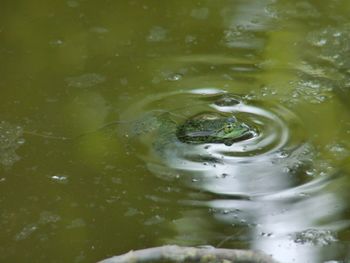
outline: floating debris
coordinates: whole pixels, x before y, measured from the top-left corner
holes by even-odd
[[[148,41],[153,42],[158,42],[165,41],[167,37],[167,30],[159,26],[156,26],[151,29],[149,34],[147,38]]]
[[[16,126],[9,123],[5,121],[0,121],[0,164],[4,166],[11,166],[21,158],[16,154],[16,150],[25,142],[23,138],[22,137],[23,133],[23,129],[19,126]]]
[[[336,234],[329,230],[309,229],[308,229],[306,230],[295,234],[294,242],[302,244],[310,244],[323,246],[328,245],[337,241]]]
[[[81,88],[87,88],[95,86],[101,83],[105,82],[106,79],[107,78],[102,75],[95,73],[88,73],[73,77],[69,77],[65,79],[68,84],[68,86],[72,87]]]
[[[56,223],[61,220],[61,217],[49,211],[42,211],[44,212],[40,213],[40,217],[38,221],[36,223],[32,223],[27,225],[23,227],[21,231],[14,236],[14,240],[18,241],[27,239],[28,238],[42,226],[49,224]]]
[[[19,233],[15,235],[14,240],[18,241],[23,240],[27,238],[38,229],[38,226],[34,224],[30,224],[26,226],[19,232]]]

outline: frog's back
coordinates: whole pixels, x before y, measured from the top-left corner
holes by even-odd
[[[131,137],[138,137],[139,140],[144,140],[152,143],[153,147],[157,152],[161,151],[170,144],[175,142],[176,137],[175,133],[176,129],[176,122],[171,118],[171,114],[167,112],[156,112],[148,112],[142,115],[138,120],[133,123],[131,127],[130,132]]]

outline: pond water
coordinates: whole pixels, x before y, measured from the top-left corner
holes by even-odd
[[[282,262],[350,262],[350,177],[350,58],[350,2],[343,0],[318,1],[314,0],[296,1],[286,0],[158,1],[154,0],[130,1],[92,1],[74,0],[40,3],[19,0],[2,2],[0,21],[0,56],[2,63],[0,70],[0,229],[0,262],[93,262],[131,250],[170,244],[194,246],[209,245],[218,247],[262,250]],[[230,118],[234,117],[252,127],[254,135],[232,143],[186,143],[179,140],[174,129],[190,118],[203,113],[217,114]]]

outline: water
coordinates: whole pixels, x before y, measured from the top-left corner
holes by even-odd
[[[5,1],[2,6],[0,20],[1,91],[0,102],[0,197],[1,213],[0,262],[22,262],[28,258],[36,262],[93,262],[134,249],[170,244],[197,246],[201,245],[262,250],[282,262],[349,262],[349,174],[350,108],[348,56],[350,23],[348,16],[350,5],[345,1],[163,1],[107,1],[69,1],[37,5],[31,1]],[[237,117],[257,129],[253,137],[231,145],[217,144],[201,144],[195,145],[180,143],[171,131],[160,132],[160,119],[165,116],[175,125],[204,111]]]

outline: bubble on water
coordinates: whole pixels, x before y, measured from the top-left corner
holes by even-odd
[[[260,89],[257,90],[255,96],[260,97],[258,98],[263,97],[273,97],[278,94],[277,90],[272,86],[263,85]]]
[[[173,73],[175,74],[170,74],[172,75],[168,76],[167,80],[172,81],[178,81],[182,79],[183,78],[182,74],[177,73]]]
[[[93,87],[106,81],[106,77],[100,74],[94,73],[87,73],[85,74],[84,74],[72,77],[69,77],[65,79],[69,87],[84,88],[88,88]]]
[[[329,230],[313,229],[307,229],[307,230],[300,232],[296,233],[294,236],[294,241],[295,243],[304,244],[310,244],[322,246],[329,245],[333,243],[338,241],[338,240],[335,233]]]
[[[25,139],[23,138],[19,138],[17,141],[18,144],[21,145],[25,143]]]
[[[292,97],[295,98],[301,97],[300,96],[300,94],[299,93],[295,91],[295,92],[292,93]]]
[[[258,95],[253,92],[255,91],[250,92],[252,93],[247,94],[242,97],[244,100],[251,101],[255,99],[256,99],[257,96]]]
[[[321,39],[315,42],[314,43],[315,46],[320,46],[318,47],[323,46],[327,43],[327,39]]]
[[[281,151],[276,154],[278,158],[279,158],[283,159],[288,157],[289,155],[290,154],[286,151]]]
[[[52,180],[57,182],[60,183],[67,183],[68,179],[67,176],[63,175],[55,175],[51,176],[51,178]]]
[[[228,106],[232,106],[237,105],[241,103],[240,99],[238,97],[228,96],[223,96],[223,97],[219,99],[214,102],[215,105],[223,107]]]
[[[265,237],[273,237],[273,233],[271,232],[262,232],[261,231],[260,236]]]
[[[53,47],[57,47],[62,46],[64,45],[64,41],[60,39],[55,39],[57,40],[53,40],[48,43]]]
[[[154,26],[150,31],[148,36],[147,39],[150,42],[161,42],[166,40],[167,39],[167,35],[168,31],[162,27],[158,26]]]
[[[314,177],[316,174],[316,169],[308,169],[310,170],[306,170],[306,172],[305,172],[307,176]]]

